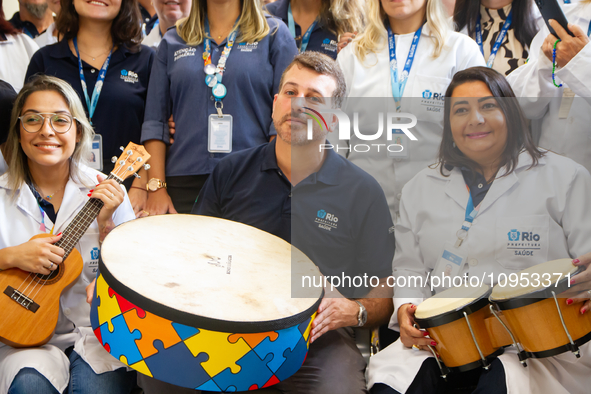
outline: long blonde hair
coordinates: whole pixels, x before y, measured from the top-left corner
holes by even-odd
[[[361,62],[365,62],[366,56],[370,53],[376,53],[382,50],[387,41],[387,34],[386,25],[388,17],[383,8],[380,0],[367,0],[366,5],[367,9],[366,13],[367,23],[365,30],[355,41],[355,54]],[[440,55],[445,45],[445,41],[449,32],[451,31],[451,26],[445,14],[441,0],[427,0],[426,14],[427,24],[430,30],[432,38],[435,42],[436,46],[433,55],[435,58]]]
[[[270,30],[264,14],[259,0],[241,0],[241,5],[242,11],[237,26],[240,32],[236,42],[253,42],[260,41],[269,34]],[[177,32],[182,39],[190,46],[196,46],[203,42],[205,35],[204,27],[207,14],[207,0],[192,0],[192,6],[191,11],[188,17],[177,21],[176,26]]]
[[[20,90],[13,107],[11,115],[10,127],[5,149],[5,157],[8,164],[8,185],[15,197],[16,192],[30,177],[27,158],[20,144],[20,123],[19,118],[26,101],[32,93],[46,91],[54,91],[60,94],[68,106],[71,115],[77,119],[73,121],[71,132],[77,132],[80,138],[70,159],[70,177],[84,183],[90,182],[82,178],[79,169],[79,164],[86,163],[91,151],[91,145],[94,135],[94,131],[85,114],[82,104],[78,95],[68,83],[55,77],[43,75],[35,77]]]
[[[320,15],[321,22],[333,33],[338,36],[348,32],[362,32],[365,24],[365,14],[363,4],[361,0],[322,0]]]

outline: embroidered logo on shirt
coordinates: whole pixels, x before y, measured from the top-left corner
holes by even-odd
[[[174,52],[174,60],[175,62],[180,59],[184,57],[192,56],[196,56],[196,48],[191,47],[187,48],[180,49]]]
[[[322,44],[321,46],[325,51],[336,52],[338,48],[338,45],[336,41],[335,40],[331,40],[327,38],[325,39],[324,39]]]
[[[317,212],[317,216],[315,219],[315,223],[317,223],[319,228],[321,228],[325,230],[330,231],[337,228],[338,217],[331,213],[327,213],[323,208]]]
[[[258,48],[258,42],[247,43],[243,42],[243,43],[238,44],[238,48],[243,52],[251,52],[256,49]]]
[[[139,82],[139,78],[137,73],[123,69],[122,71],[121,69],[121,79],[128,83],[135,83]]]
[[[511,229],[506,236],[508,236],[507,249],[511,249],[514,250],[514,255],[519,256],[534,256],[535,250],[541,250],[540,235],[531,231],[520,231],[516,229]]]
[[[432,112],[436,112],[441,113],[444,105],[444,101],[445,97],[444,93],[434,93],[427,89],[422,92],[422,96],[421,105],[427,107],[426,110]]]

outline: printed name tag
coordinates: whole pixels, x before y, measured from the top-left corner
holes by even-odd
[[[441,278],[449,276],[453,279],[455,276],[460,276],[466,260],[457,247],[456,249],[451,242],[446,242],[442,253],[437,262],[431,275]]]
[[[90,167],[99,171],[103,171],[103,159],[102,136],[99,134],[95,134],[92,142],[90,155],[88,159],[89,167]]]
[[[559,119],[565,119],[567,118],[574,100],[575,94],[570,88],[565,87],[563,91],[563,94],[559,110]]]
[[[409,154],[409,148],[410,142],[409,138],[405,135],[403,131],[399,129],[393,129],[392,132],[392,141],[389,145],[400,145],[398,146],[390,146],[387,150],[388,157],[393,158],[408,158]]]
[[[224,115],[221,117],[216,114],[209,115],[208,128],[208,151],[212,153],[230,153],[232,150],[232,136],[233,120],[231,115]]]

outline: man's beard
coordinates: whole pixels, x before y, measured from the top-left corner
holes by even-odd
[[[293,146],[301,146],[310,144],[313,141],[324,141],[325,137],[321,129],[315,124],[313,126],[313,139],[308,141],[307,134],[307,123],[308,117],[299,113],[293,112],[290,114],[285,115],[278,121],[274,121],[274,125],[279,137]],[[290,128],[288,133],[283,133],[283,128],[286,128],[285,122],[291,117],[292,121],[292,125]],[[293,119],[303,120],[306,123],[293,123]]]
[[[40,19],[44,17],[48,7],[48,3],[38,4],[24,3],[24,5],[28,12],[32,14],[35,18]]]

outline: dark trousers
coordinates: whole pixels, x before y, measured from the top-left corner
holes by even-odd
[[[352,328],[342,328],[337,330],[327,332],[317,340],[311,344],[305,361],[300,370],[289,378],[275,385],[265,389],[249,391],[246,393],[259,394],[359,394],[367,393],[365,377],[365,370],[366,364],[355,343]],[[144,390],[145,394],[196,394],[201,392],[195,390],[187,389],[159,381],[142,374],[138,374],[138,383]]]
[[[190,214],[194,204],[205,182],[209,176],[208,174],[204,175],[182,176],[176,176],[166,177],[167,191],[177,212],[179,213]]]
[[[475,389],[469,391],[473,394],[507,394],[507,389],[504,369],[500,360],[494,359],[488,371],[481,369],[474,370],[462,373],[452,373],[448,375],[448,382],[444,381],[440,376],[440,370],[434,358],[428,358],[423,363],[420,369],[405,394],[438,394],[451,393],[457,390],[458,386],[464,388],[463,392],[467,392],[466,387],[466,382],[472,381],[477,382]],[[378,383],[373,386],[370,391],[371,394],[402,394],[392,388],[384,384]]]

